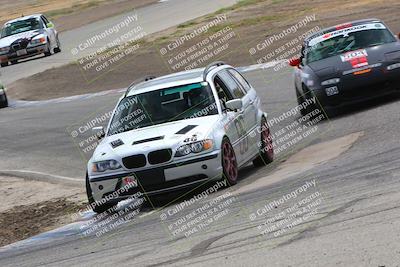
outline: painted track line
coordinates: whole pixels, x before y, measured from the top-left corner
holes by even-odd
[[[85,183],[84,179],[74,178],[56,175],[49,174],[41,172],[24,170],[0,170],[0,176],[7,176],[19,178],[36,181],[52,183],[53,184],[60,184],[60,183],[71,186],[81,186]]]

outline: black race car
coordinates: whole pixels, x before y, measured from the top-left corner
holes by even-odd
[[[295,67],[295,86],[299,104],[315,96],[324,110],[329,114],[340,106],[373,98],[400,91],[400,46],[399,37],[395,36],[382,21],[375,19],[366,19],[351,22],[325,29],[306,38],[303,45],[300,58],[291,59],[289,63]]]

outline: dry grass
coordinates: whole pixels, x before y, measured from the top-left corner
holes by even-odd
[[[6,21],[20,16],[23,14],[45,13],[54,18],[60,16],[73,13],[85,9],[100,5],[112,1],[102,0],[65,0],[61,1],[57,0],[2,0],[0,12],[0,16],[2,21]]]

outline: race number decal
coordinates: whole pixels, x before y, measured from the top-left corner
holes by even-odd
[[[344,54],[340,56],[342,60],[342,62],[350,62],[353,68],[359,68],[361,67],[368,66],[368,58],[367,60],[368,55],[366,50],[364,49],[361,50],[351,51]]]
[[[244,126],[244,121],[243,117],[239,116],[239,117],[235,119],[234,123],[239,136],[239,139],[243,137],[244,137],[242,141],[240,143],[240,154],[243,154],[247,152],[249,147],[249,142],[248,137],[246,134],[246,130]]]

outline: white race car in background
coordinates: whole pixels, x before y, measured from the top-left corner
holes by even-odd
[[[0,63],[1,67],[7,67],[10,61],[13,64],[17,63],[19,59],[30,57],[41,54],[44,54],[49,57],[51,54],[61,52],[61,45],[58,36],[58,34],[54,27],[54,24],[48,20],[45,16],[41,14],[36,15],[26,16],[6,22],[1,30],[0,49]]]
[[[163,194],[173,191],[197,186],[210,180],[226,179],[230,186],[237,183],[239,168],[252,161],[257,166],[272,162],[274,155],[271,136],[267,122],[267,114],[260,109],[260,100],[254,89],[236,69],[221,62],[216,62],[204,69],[198,69],[174,74],[158,78],[149,78],[144,82],[131,86],[118,103],[103,138],[88,163],[86,185],[89,202],[95,212],[102,212],[112,207],[119,201],[139,192],[149,196]],[[129,187],[125,190],[126,185],[136,185]]]

